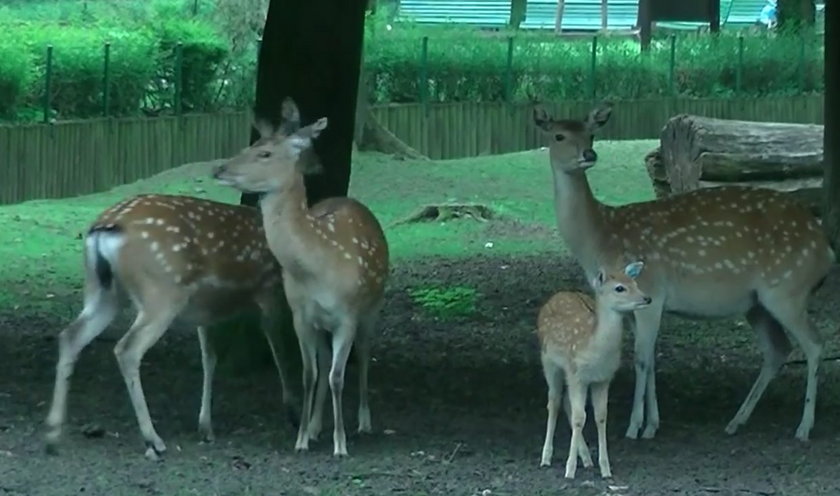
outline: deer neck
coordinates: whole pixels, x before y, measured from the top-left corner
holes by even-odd
[[[599,298],[596,298],[596,321],[595,340],[605,345],[620,347],[621,343],[621,335],[623,328],[623,315],[611,308]]]
[[[594,270],[600,258],[599,248],[605,246],[606,241],[605,236],[606,229],[604,215],[604,206],[593,195],[585,172],[581,170],[569,172],[563,171],[556,167],[552,167],[554,181],[556,217],[560,233],[572,254],[583,267],[587,274]]]
[[[290,184],[281,189],[266,193],[261,197],[260,205],[265,233],[268,246],[286,273],[297,276],[303,276],[314,271],[320,261],[319,252],[320,240],[316,232],[315,220],[310,214],[302,175],[297,173]]]

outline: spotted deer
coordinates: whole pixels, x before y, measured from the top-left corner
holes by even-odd
[[[635,281],[644,266],[643,262],[632,262],[619,272],[600,269],[591,283],[595,293],[595,301],[588,295],[578,292],[558,292],[541,308],[538,318],[538,334],[543,372],[548,386],[548,415],[545,440],[542,452],[541,466],[550,466],[553,452],[553,441],[562,395],[564,377],[567,390],[564,406],[572,432],[565,472],[565,478],[574,479],[578,456],[585,467],[592,467],[592,461],[582,431],[586,421],[585,407],[587,395],[590,391],[598,435],[599,465],[602,477],[612,477],[607,449],[606,430],[609,385],[620,364],[624,314],[649,306],[652,299],[641,291]]]
[[[650,262],[650,267],[641,275],[638,284],[653,300],[652,305],[634,312],[636,381],[632,412],[626,436],[636,439],[646,419],[642,438],[653,438],[660,422],[655,386],[654,348],[663,311],[704,320],[744,315],[756,332],[764,361],[754,385],[725,430],[732,435],[746,422],[760,398],[792,350],[786,330],[801,347],[808,362],[803,414],[795,437],[806,442],[814,423],[817,377],[823,341],[806,312],[810,294],[821,285],[833,263],[835,255],[815,218],[807,209],[783,193],[771,190],[745,187],[726,187],[702,189],[661,199],[618,206],[604,205],[593,196],[585,171],[598,161],[593,146],[593,135],[606,124],[611,114],[611,105],[604,104],[594,108],[584,120],[556,120],[539,106],[534,111],[534,124],[550,139],[549,156],[553,174],[557,223],[564,241],[589,278],[596,276],[599,260],[620,256]]]
[[[283,400],[293,425],[297,422],[296,402],[281,362],[278,338],[272,331],[283,296],[281,269],[268,247],[259,209],[185,196],[151,194],[137,196],[120,202],[102,212],[86,232],[84,250],[84,308],[76,319],[59,334],[59,353],[52,403],[46,421],[47,450],[55,453],[65,419],[68,390],[75,363],[82,350],[113,321],[126,294],[137,311],[136,320],[114,349],[146,447],[146,456],[156,460],[166,449],[151,420],[140,379],[139,370],[143,356],[162,336],[175,319],[196,326],[202,356],[203,380],[198,426],[203,440],[213,440],[211,417],[212,383],[217,357],[208,338],[207,327],[252,310],[261,312],[263,331],[268,340],[280,378]],[[283,114],[285,128],[299,128],[299,117],[295,109],[285,108]],[[302,169],[317,171],[320,165],[313,154],[302,160]]]
[[[370,340],[383,302],[385,285],[389,272],[389,249],[381,225],[366,206],[354,199],[346,197],[328,198],[309,207],[302,173],[295,166],[301,153],[312,148],[312,141],[327,127],[327,118],[322,118],[287,137],[266,131],[259,142],[219,166],[213,173],[216,180],[244,192],[262,193],[261,207],[268,246],[283,269],[283,280],[302,354],[304,394],[300,426],[295,446],[298,451],[308,450],[310,441],[318,438],[326,393],[325,381],[318,381],[318,392],[314,391],[316,380],[328,374],[332,398],[334,425],[333,440],[335,457],[347,455],[342,403],[345,370],[349,352],[354,345],[359,366],[359,387],[358,432],[370,432],[371,424],[368,397],[368,369]],[[288,98],[285,104],[294,105]]]

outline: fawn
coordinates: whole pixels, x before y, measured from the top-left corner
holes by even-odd
[[[283,280],[302,354],[304,395],[300,426],[295,446],[298,451],[308,450],[310,439],[316,440],[320,432],[326,391],[325,381],[319,381],[317,394],[313,389],[317,379],[328,375],[332,397],[334,424],[334,456],[347,455],[342,406],[345,367],[352,346],[358,352],[360,401],[358,432],[370,432],[371,424],[368,400],[368,369],[370,340],[384,299],[384,290],[389,271],[388,245],[380,223],[366,206],[352,198],[338,197],[325,199],[310,208],[307,203],[303,172],[297,165],[300,154],[311,149],[313,140],[327,127],[327,118],[322,118],[286,137],[281,130],[272,131],[264,122],[256,127],[262,134],[261,140],[219,166],[212,174],[217,181],[245,192],[262,193],[261,207],[268,246],[283,269]],[[296,106],[291,99],[285,99],[284,106]]]
[[[553,440],[563,389],[564,376],[568,397],[564,404],[572,432],[565,472],[565,478],[574,478],[579,456],[585,468],[593,465],[582,431],[586,418],[585,409],[587,394],[590,389],[598,436],[600,470],[603,477],[612,477],[607,450],[606,430],[608,391],[610,383],[620,364],[624,314],[649,306],[651,298],[642,292],[635,281],[644,266],[643,262],[634,262],[627,265],[621,274],[600,270],[591,282],[595,294],[595,302],[587,295],[577,292],[558,292],[541,308],[538,318],[538,335],[541,347],[542,368],[548,387],[548,415],[545,440],[542,452],[541,467],[550,465],[553,452]]]

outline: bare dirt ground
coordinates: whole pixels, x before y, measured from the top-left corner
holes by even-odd
[[[770,387],[748,425],[732,438],[722,432],[757,375],[760,359],[751,331],[737,320],[703,323],[667,318],[657,347],[658,385],[662,426],[654,441],[625,440],[633,383],[631,340],[627,335],[625,361],[611,388],[609,438],[614,480],[602,481],[593,469],[579,469],[577,481],[566,483],[562,472],[569,436],[566,427],[557,430],[554,467],[538,467],[545,422],[545,388],[532,329],[538,308],[555,290],[584,286],[579,271],[568,257],[480,258],[457,261],[435,260],[396,265],[371,370],[374,434],[349,439],[350,458],[333,460],[328,416],[324,435],[308,454],[293,453],[294,432],[281,413],[278,382],[272,369],[240,375],[217,373],[213,416],[217,440],[213,445],[199,444],[196,429],[201,373],[197,339],[190,333],[169,332],[146,356],[142,374],[153,417],[170,450],[162,463],[146,461],[130,403],[112,353],[113,341],[95,341],[80,358],[70,395],[69,424],[58,457],[43,454],[42,425],[52,385],[56,350],[55,335],[64,322],[21,313],[0,317],[0,495],[321,495],[544,495],[799,495],[840,494],[837,466],[840,461],[840,389],[835,361],[823,361],[816,424],[810,443],[802,444],[792,437],[801,415],[805,367],[795,363],[788,365]],[[473,285],[481,294],[477,315],[443,320],[428,316],[408,298],[407,288],[433,280],[440,285]],[[829,336],[826,357],[837,354],[836,324],[840,319],[837,298],[840,274],[834,272],[813,303],[814,318]],[[348,428],[355,429],[356,371],[351,365],[345,394]],[[97,424],[107,431],[102,438],[88,438],[81,433],[85,424]],[[593,451],[596,446],[592,424],[584,431]]]

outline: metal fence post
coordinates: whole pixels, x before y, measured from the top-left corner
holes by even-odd
[[[107,41],[104,45],[103,77],[103,115],[107,118],[109,115],[110,93],[110,53],[111,43]]]
[[[591,96],[593,103],[597,97],[596,71],[598,40],[598,35],[592,37],[591,62],[590,82],[591,86]]]
[[[419,91],[420,89],[420,100],[423,105],[426,106],[429,97],[428,92],[428,70],[427,66],[428,62],[428,45],[429,39],[427,35],[422,38],[421,50],[420,71]]]
[[[736,94],[740,95],[742,88],[743,67],[744,53],[744,39],[743,35],[738,35],[738,63],[736,73]]]
[[[675,96],[676,94],[675,67],[676,63],[676,35],[672,34],[670,37],[670,54],[669,77],[669,92],[671,96]]]
[[[48,43],[46,51],[45,78],[45,90],[43,102],[43,122],[45,123],[49,122],[51,106],[51,83],[53,59],[53,46]]]
[[[183,45],[180,41],[176,44],[175,55],[176,58],[175,63],[175,86],[174,103],[176,115],[182,115],[183,81],[182,68],[183,62]]]
[[[514,39],[511,35],[507,40],[507,59],[506,64],[505,87],[505,100],[507,103],[511,103],[513,98],[513,77],[512,70],[514,51]]]

